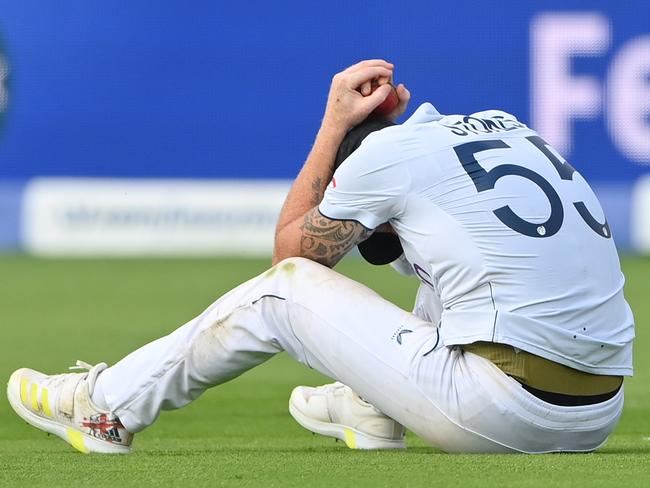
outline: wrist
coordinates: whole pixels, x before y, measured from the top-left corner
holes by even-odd
[[[328,162],[330,166],[332,166],[339,148],[347,132],[336,126],[323,124],[320,128],[311,151],[320,155],[320,160]]]
[[[343,140],[346,134],[348,129],[341,124],[334,123],[324,120],[322,123],[317,135],[317,138],[326,140],[336,144],[337,148]]]

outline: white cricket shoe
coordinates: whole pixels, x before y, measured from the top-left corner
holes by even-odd
[[[404,436],[405,430],[402,425],[385,415],[360,397],[348,387],[341,383],[337,382],[315,388],[311,387],[299,386],[292,391],[289,403],[289,410],[294,419],[303,427],[315,433],[336,438],[344,441],[350,449],[396,449],[405,448]]]
[[[95,406],[91,400],[97,375],[108,367],[104,362],[93,366],[77,360],[77,366],[70,369],[88,369],[83,373],[72,373],[49,376],[27,368],[19,369],[12,374],[7,385],[7,395],[10,403],[15,412],[28,423],[44,431],[58,436],[83,453],[130,453],[133,436],[122,425],[117,417],[110,412],[102,410]]]

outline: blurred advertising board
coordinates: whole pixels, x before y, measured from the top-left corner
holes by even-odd
[[[200,180],[286,180],[294,178],[309,150],[321,119],[332,74],[363,58],[383,57],[396,64],[395,81],[406,83],[413,95],[411,109],[429,100],[443,113],[470,113],[495,107],[515,114],[555,146],[592,185],[601,199],[620,248],[638,248],[640,204],[637,187],[650,169],[650,4],[644,0],[612,1],[549,0],[542,2],[467,3],[411,1],[396,9],[394,2],[374,2],[351,13],[348,2],[215,2],[211,0],[156,2],[137,0],[102,7],[103,3],[72,0],[64,3],[8,2],[0,9],[0,180],[20,185],[40,177]]]
[[[218,254],[241,255],[268,255],[273,243],[274,227],[289,184],[284,182],[220,180],[208,181],[165,180],[69,179],[38,178],[31,181],[25,189],[22,228],[22,238],[26,249],[38,255],[131,255],[179,254],[208,255]]]

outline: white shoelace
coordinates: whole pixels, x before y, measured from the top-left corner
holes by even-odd
[[[67,369],[72,370],[85,370],[89,371],[95,366],[81,360],[77,360],[74,366],[71,366]]]
[[[106,363],[99,363],[95,365],[92,365],[86,362],[79,360],[77,360],[74,366],[69,367],[69,369],[75,371],[84,370],[88,371],[88,376],[87,374],[86,380],[88,383],[89,395],[93,396],[92,395],[94,391],[97,378],[100,373],[108,367]]]

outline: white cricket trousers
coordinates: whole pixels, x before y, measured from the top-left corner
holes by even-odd
[[[228,381],[282,351],[287,351],[293,358],[349,386],[373,405],[431,444],[449,452],[523,452],[592,451],[603,443],[616,424],[622,410],[623,392],[608,401],[596,405],[573,407],[554,406],[537,399],[486,359],[439,343],[438,331],[434,324],[424,321],[388,302],[366,287],[314,262],[300,258],[290,258],[234,289],[215,302],[203,313],[167,336],[145,345],[103,372],[97,380],[110,409],[117,414],[127,429],[134,433],[152,424],[162,410],[179,408],[198,398],[206,389]]]

